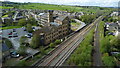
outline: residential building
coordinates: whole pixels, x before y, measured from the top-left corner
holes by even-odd
[[[120,23],[118,22],[114,23],[107,23],[105,24],[106,30],[111,31],[113,32],[115,36],[116,36],[120,35]]]
[[[6,17],[2,18],[3,23],[7,23],[11,24],[13,21],[13,19],[9,17]]]
[[[70,33],[70,21],[67,15],[56,16],[53,14],[53,10],[49,10],[47,14],[45,14],[41,15],[42,20],[41,18],[42,21],[41,24],[43,22],[47,24],[48,25],[46,25],[42,28],[41,29],[36,31],[35,33],[39,34],[40,36],[40,42],[42,45],[46,45],[50,43],[55,41],[55,40],[64,38],[64,37]],[[46,21],[43,21],[44,20]]]

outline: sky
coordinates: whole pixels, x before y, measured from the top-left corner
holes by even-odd
[[[108,7],[118,7],[118,3],[120,0],[8,0],[6,1],[18,2],[29,2],[42,3],[54,4],[65,5],[74,5],[87,6],[95,6]],[[4,1],[6,0],[0,0],[0,1]],[[119,2],[119,4],[120,4],[120,3]]]

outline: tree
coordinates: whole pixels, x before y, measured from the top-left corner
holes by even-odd
[[[5,40],[4,40],[6,44],[9,48],[12,48],[13,47],[12,43],[9,39],[5,38]]]
[[[32,48],[36,48],[41,45],[40,42],[40,36],[38,34],[34,34],[31,42],[30,45]]]
[[[32,25],[31,24],[27,24],[26,30],[30,33],[33,32]]]
[[[107,53],[111,51],[111,49],[110,42],[108,37],[104,37],[106,38],[103,38],[101,42],[101,46],[100,51],[103,53]]]
[[[26,19],[21,19],[18,21],[18,25],[21,26],[25,26],[27,23]]]
[[[80,17],[80,20],[86,23],[87,24],[88,24],[92,23],[95,18],[96,20],[96,15],[95,14],[93,15],[84,15]]]
[[[21,55],[25,55],[26,53],[26,47],[23,45],[21,45],[18,49],[18,53]]]
[[[61,41],[60,40],[56,40],[55,43],[57,45],[61,43]]]
[[[115,38],[111,40],[111,45],[113,48],[117,48],[120,52],[120,39],[117,37],[115,37]]]
[[[27,22],[28,22],[28,23],[33,25],[37,25],[37,24],[36,20],[32,17],[31,16]]]
[[[116,65],[115,62],[114,58],[110,56],[103,56],[102,59],[105,66],[115,66]]]
[[[28,40],[26,36],[22,36],[20,39],[20,43],[21,45],[25,45],[26,44]]]
[[[49,47],[50,46],[52,48],[56,47],[55,46],[55,44],[54,43],[50,43]]]

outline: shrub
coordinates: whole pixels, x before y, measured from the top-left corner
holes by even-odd
[[[49,47],[50,46],[52,48],[56,47],[55,46],[55,44],[54,43],[50,43]]]
[[[14,47],[12,45],[12,42],[10,40],[6,39],[5,38],[5,42],[8,47],[10,48]]]
[[[57,45],[61,43],[61,41],[60,40],[56,40],[55,43]]]

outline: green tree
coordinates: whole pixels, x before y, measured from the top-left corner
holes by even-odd
[[[26,19],[21,19],[18,21],[18,25],[21,26],[25,26],[27,23]]]
[[[12,42],[8,39],[7,38],[4,40],[6,44],[9,48],[10,48],[14,47],[12,46]]]
[[[93,22],[93,20],[97,19],[96,18],[96,15],[95,14],[93,15],[84,15],[80,17],[80,20],[86,23],[87,24],[89,24]]]
[[[52,48],[56,47],[55,46],[55,44],[54,43],[50,43],[49,47],[50,46]]]
[[[28,22],[28,23],[33,25],[37,25],[37,24],[36,20],[32,17],[31,16],[27,22]]]
[[[57,45],[61,43],[61,41],[60,40],[56,40],[55,43]]]
[[[111,49],[110,42],[108,37],[106,37],[102,39],[101,44],[100,51],[103,53],[107,53],[111,51]]]
[[[31,24],[27,24],[26,30],[30,33],[33,32],[32,25]]]
[[[111,40],[111,44],[112,48],[117,48],[120,52],[120,39],[117,37],[115,37],[115,38]]]
[[[21,55],[25,55],[26,53],[26,47],[23,45],[21,45],[18,49],[18,53]]]
[[[41,45],[40,42],[40,36],[38,34],[34,34],[31,42],[30,45],[32,48],[36,48],[40,46]]]
[[[20,43],[21,45],[25,45],[26,44],[28,40],[27,37],[23,36],[20,38]]]
[[[105,66],[115,66],[116,65],[115,62],[114,58],[110,56],[104,56],[103,55],[102,60]]]

